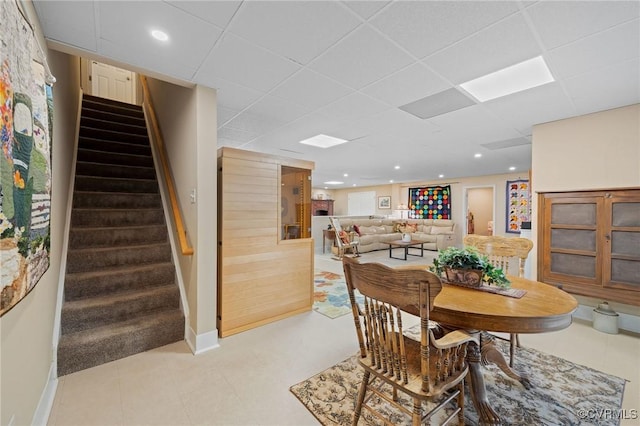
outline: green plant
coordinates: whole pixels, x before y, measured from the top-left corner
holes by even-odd
[[[483,281],[502,287],[506,288],[510,286],[510,282],[507,278],[503,270],[492,265],[486,256],[482,255],[473,247],[466,247],[461,249],[456,247],[450,247],[438,253],[438,257],[434,259],[433,264],[428,268],[433,272],[439,276],[443,274],[445,267],[456,269],[474,269],[483,271]]]

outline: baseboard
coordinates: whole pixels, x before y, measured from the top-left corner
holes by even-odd
[[[219,347],[218,338],[218,330],[213,330],[209,332],[197,335],[191,327],[187,327],[187,332],[186,341],[191,350],[194,355],[197,355]]]
[[[636,333],[640,333],[640,317],[624,313],[619,313],[618,324],[619,329],[627,331]],[[593,306],[579,305],[573,315],[575,318],[590,322],[593,322]]]
[[[46,426],[53,406],[58,383],[58,379],[56,373],[56,367],[55,362],[52,362],[48,376],[48,380],[42,393],[34,414],[31,424],[37,426]]]

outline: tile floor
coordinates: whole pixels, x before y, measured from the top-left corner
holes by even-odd
[[[219,340],[221,347],[194,357],[183,341],[60,378],[54,403],[48,424],[52,426],[91,425],[318,425],[317,421],[289,391],[289,387],[346,358],[357,351],[351,316],[347,315],[333,320],[313,311]],[[522,344],[627,379],[623,409],[640,411],[640,337],[623,334],[611,335],[596,331],[588,323],[575,322],[567,329],[553,333],[520,336]],[[316,255],[315,269],[341,273],[341,264],[327,255]],[[622,420],[621,425],[640,425],[640,419]],[[389,262],[385,252],[378,252],[374,260]],[[426,259],[412,258],[412,262],[425,261]]]

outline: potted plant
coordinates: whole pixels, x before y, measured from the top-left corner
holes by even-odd
[[[469,286],[474,286],[479,287],[484,282],[506,288],[510,287],[510,282],[507,278],[503,270],[492,265],[486,256],[482,255],[473,247],[466,247],[461,249],[454,247],[450,247],[440,251],[430,267],[430,270],[441,277],[445,277],[447,281],[454,282]]]

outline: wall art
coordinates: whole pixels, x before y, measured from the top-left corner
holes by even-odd
[[[451,190],[449,185],[444,186],[438,186],[418,188],[409,188],[409,210],[408,217],[411,219],[451,219]]]
[[[531,219],[531,193],[529,180],[515,180],[506,182],[506,227],[505,231],[508,233],[520,233],[522,222],[529,222]]]

